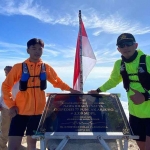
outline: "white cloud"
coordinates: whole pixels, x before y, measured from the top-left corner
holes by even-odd
[[[8,43],[0,41],[0,47],[13,48],[27,48],[25,46],[11,43]]]
[[[44,48],[44,55],[42,56],[46,55],[44,56],[49,56],[53,57],[54,56],[55,57],[59,55],[61,53],[55,50],[51,50],[46,48]]]
[[[49,62],[50,60],[50,64],[54,64],[54,65],[58,63],[60,65],[65,65],[69,63],[73,66],[74,66],[75,50],[76,52],[75,47],[66,47],[54,44],[45,44],[45,46],[43,56],[44,60]],[[0,56],[2,61],[10,62],[13,61],[11,64],[18,63],[16,62],[21,62],[27,58],[28,58],[28,55],[26,51],[26,46],[13,43],[8,43],[0,41],[0,52],[1,56]],[[116,59],[120,58],[120,55],[118,51],[113,51],[109,49],[105,49],[101,50],[97,50],[94,52],[96,56],[97,60],[97,64],[103,64],[114,63]],[[16,55],[13,54],[16,53]],[[110,57],[108,57],[109,55]],[[111,57],[111,59],[109,58]]]
[[[95,51],[95,55],[97,60],[97,64],[110,65],[110,62],[111,64],[115,62],[116,60],[121,58],[120,55],[120,54],[116,49],[115,51],[108,49],[105,49],[101,50],[97,50]]]
[[[54,46],[56,47],[51,47],[51,49],[45,48],[44,49],[44,54],[50,57],[52,57],[48,55],[51,54],[53,55],[51,56],[58,57],[59,57],[60,55],[61,59],[65,58],[69,59],[67,58],[74,58],[75,56],[75,47],[70,47],[66,46],[68,47],[64,47],[56,45]]]
[[[89,77],[87,78],[90,79],[103,79],[101,78],[105,79],[108,79],[113,68],[111,67],[101,67],[95,66],[90,73]]]
[[[122,17],[117,13],[115,13],[109,16],[103,15],[99,15],[94,11],[92,15],[91,13],[91,16],[85,18],[86,26],[90,28],[97,28],[97,31],[94,32],[93,35],[98,36],[102,31],[105,32],[114,34],[118,34],[124,32],[136,34],[141,34],[150,33],[150,27],[146,27],[138,22],[132,21],[134,20],[129,20],[125,19]],[[88,19],[91,18],[93,19]]]
[[[2,57],[2,53],[5,54],[12,56],[11,54],[14,53],[16,53],[16,55],[25,55],[26,49],[26,47],[22,45],[15,44],[11,43],[8,43],[0,41],[0,52]]]
[[[101,32],[105,32],[114,34],[118,34],[123,32],[127,32],[135,34],[141,34],[150,33],[150,27],[144,25],[144,24],[137,22],[134,20],[128,20],[119,15],[119,12],[110,15],[100,14],[95,10],[90,8],[91,9],[84,8],[86,13],[86,15],[82,15],[83,20],[85,25],[86,25],[86,28],[96,29],[96,31],[94,31],[93,35],[98,36]],[[38,19],[43,22],[51,24],[56,24],[69,25],[78,26],[78,17],[76,12],[75,14],[73,9],[71,14],[67,14],[61,15],[56,13],[54,14],[50,13],[50,9],[43,7],[35,1],[33,0],[24,0],[20,2],[19,0],[14,0],[8,1],[4,0],[0,5],[0,13],[4,15],[27,15]]]
[[[99,30],[101,29],[98,30],[94,32],[93,33],[94,36],[96,36],[100,35],[103,31],[104,30]]]
[[[48,9],[44,8],[40,5],[36,3],[32,0],[25,0],[21,2],[19,1],[16,2],[15,0],[7,1],[5,0],[2,5],[1,3],[0,9],[0,13],[4,15],[27,15],[38,19],[42,21],[43,22],[53,24],[62,24],[67,25],[74,22],[73,20],[75,20],[70,16],[72,15],[67,14],[63,17],[64,16],[57,16],[57,20],[56,18],[55,20],[56,16],[53,16],[49,15],[50,13]]]

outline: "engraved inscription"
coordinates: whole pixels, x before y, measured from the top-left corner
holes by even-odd
[[[54,94],[56,95],[51,95],[49,98],[45,109],[43,115],[39,129],[40,131],[53,132],[121,132],[124,134],[131,134],[131,131],[126,117],[122,109],[122,107],[118,98],[116,95],[107,95],[102,96],[98,94],[98,95],[83,94],[79,95],[67,94]]]

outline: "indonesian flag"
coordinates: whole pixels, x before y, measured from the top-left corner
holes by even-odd
[[[81,44],[82,52],[82,71],[83,83],[84,83],[87,77],[92,69],[96,63],[96,58],[94,54],[91,46],[86,33],[83,22],[82,21],[81,19],[81,25],[80,23],[81,30],[82,46]],[[78,36],[76,48],[75,62],[74,67],[74,74],[73,85],[73,89],[80,91],[81,84],[80,73],[81,73],[80,70],[80,37],[79,32]]]

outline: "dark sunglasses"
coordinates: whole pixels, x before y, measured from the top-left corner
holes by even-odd
[[[124,48],[125,46],[129,47],[133,45],[135,43],[133,42],[125,42],[123,43],[122,43],[118,45],[116,45],[120,48]]]

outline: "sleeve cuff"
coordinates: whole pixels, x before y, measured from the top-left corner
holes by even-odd
[[[144,96],[145,97],[145,101],[146,101],[150,100],[150,95],[147,91],[146,93],[142,93]]]

